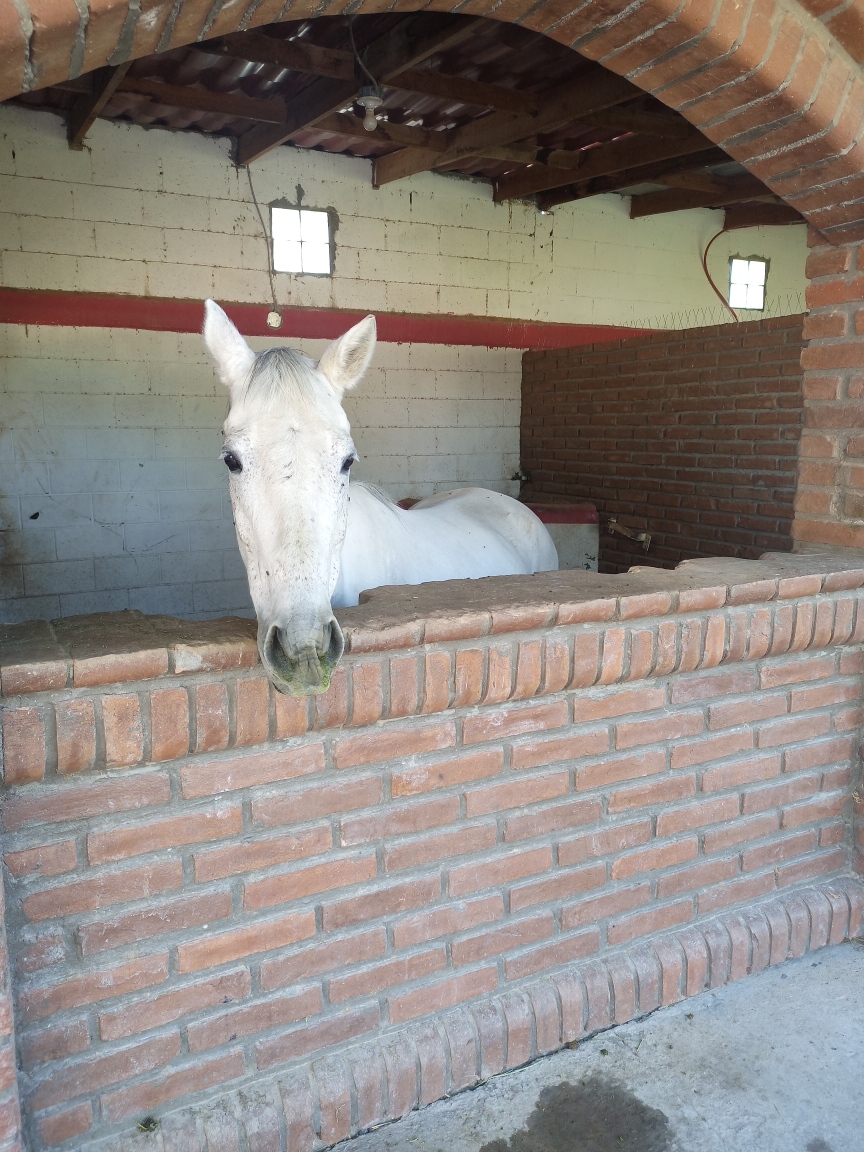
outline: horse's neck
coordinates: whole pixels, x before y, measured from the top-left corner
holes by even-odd
[[[347,526],[340,557],[340,572],[332,600],[334,607],[356,605],[358,593],[364,589],[398,581],[398,573],[394,568],[394,561],[399,555],[400,518],[401,510],[395,505],[379,497],[365,485],[358,482],[350,484]]]

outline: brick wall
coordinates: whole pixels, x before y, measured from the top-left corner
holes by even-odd
[[[781,318],[655,335],[583,349],[526,352],[523,358],[522,465],[533,480],[522,492],[531,499],[591,500],[601,514],[600,571],[615,572],[643,562],[670,567],[687,557],[721,555],[755,558],[767,550],[790,550],[797,453],[802,417],[802,317]],[[647,557],[639,545],[607,533],[602,526],[611,514],[631,529],[651,532],[652,542]]]
[[[197,1132],[227,1151],[251,1146],[309,1152],[315,1138],[327,1144],[609,1023],[760,967],[855,931],[861,903],[850,881],[849,808],[861,721],[864,571],[794,556],[763,563],[705,561],[668,573],[602,578],[581,572],[489,581],[479,588],[389,590],[340,615],[350,650],[327,695],[303,700],[273,695],[256,662],[252,625],[239,621],[192,625],[133,616],[6,627],[0,656],[5,789],[3,832],[22,1092],[32,1152],[49,1147],[106,1152],[148,1114],[160,1118],[160,1150],[199,1149]]]

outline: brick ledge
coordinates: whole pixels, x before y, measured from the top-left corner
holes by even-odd
[[[194,1107],[166,1114],[153,1138],[136,1136],[136,1152],[201,1152],[216,1145],[225,1152],[264,1147],[276,1152],[318,1152],[367,1129],[400,1119],[414,1110],[556,1051],[568,1044],[811,951],[859,936],[862,930],[864,883],[848,875],[774,898],[579,964],[506,993],[385,1035],[374,1041],[331,1053],[306,1066],[260,1084],[221,1093]],[[80,1152],[115,1152],[121,1137],[117,1134],[80,1147]]]

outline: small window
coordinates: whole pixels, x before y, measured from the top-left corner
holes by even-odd
[[[756,310],[765,310],[765,291],[768,262],[760,257],[743,259],[736,256],[730,260],[730,277],[729,304],[734,307]]]
[[[326,211],[272,207],[271,214],[274,270],[278,272],[332,275],[332,258],[329,215]]]

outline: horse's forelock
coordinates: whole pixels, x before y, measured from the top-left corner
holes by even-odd
[[[262,401],[266,404],[283,398],[310,401],[318,383],[314,370],[316,362],[294,348],[280,347],[266,350],[257,354],[249,375],[245,391],[245,398]]]

